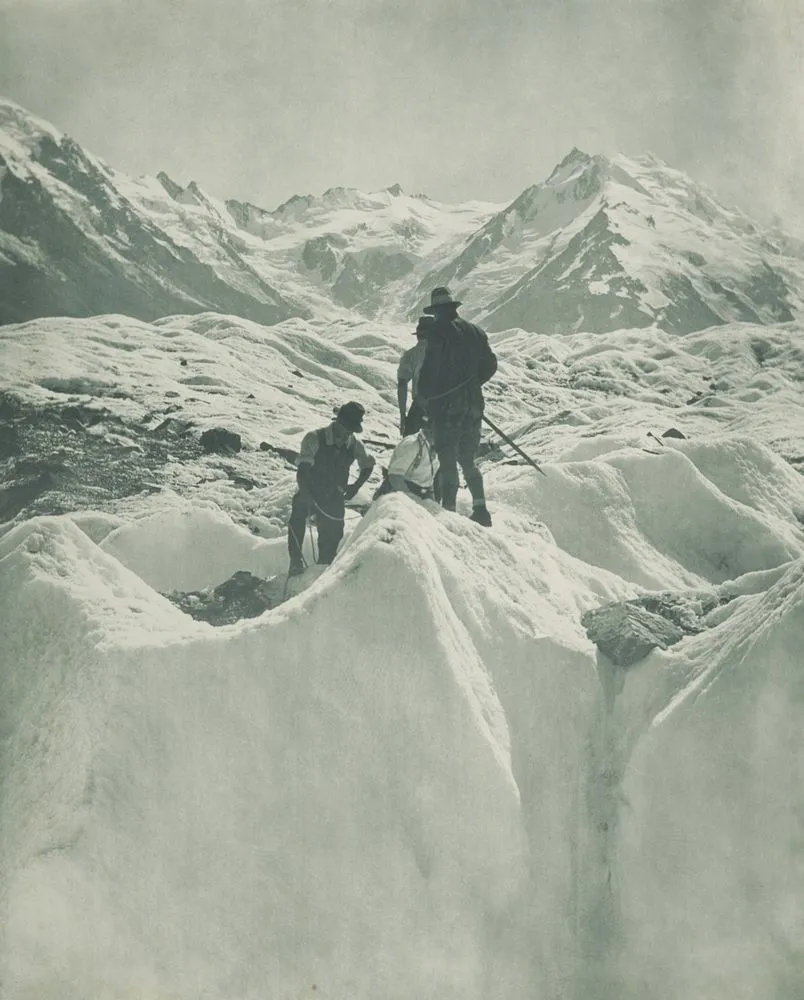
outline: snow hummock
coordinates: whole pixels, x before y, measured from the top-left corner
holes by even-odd
[[[530,860],[526,824],[557,832],[577,807],[564,784],[577,781],[578,757],[538,780],[540,809],[513,775],[528,762],[514,760],[503,701],[521,691],[533,641],[565,663],[549,707],[568,727],[558,743],[570,754],[569,735],[593,705],[594,673],[586,642],[568,612],[598,599],[586,572],[545,541],[533,556],[531,584],[510,573],[487,602],[485,571],[467,591],[461,574],[480,529],[393,498],[368,518],[333,572],[282,609],[220,635],[189,621],[65,519],[34,519],[3,538],[3,618],[14,621],[15,682],[3,713],[7,736],[5,870],[9,915],[3,978],[14,989],[74,996],[156,987],[178,996],[295,993],[316,983],[323,995],[479,995],[490,974],[504,983],[521,979],[524,970],[507,968],[499,945],[514,948],[512,918],[524,905]],[[571,867],[567,844],[542,891],[566,897]],[[563,592],[543,593],[538,577],[557,560],[569,569]],[[57,712],[59,721],[44,743],[32,741],[31,723]],[[542,727],[521,735],[542,756],[555,736]],[[502,568],[490,538],[479,551],[489,570]],[[35,640],[32,631],[46,607],[52,627]],[[372,615],[373,596],[382,590],[386,615]],[[480,800],[494,823],[476,822]],[[541,947],[548,953],[562,945],[563,933]],[[506,665],[495,686],[490,664]],[[564,619],[554,639],[543,634]]]
[[[143,323],[120,316],[43,320],[0,329],[7,404],[19,403],[2,471],[11,478],[42,447],[70,471],[82,441],[91,441],[106,461],[42,495],[46,517],[19,508],[0,533],[0,797],[0,978],[9,996],[65,1000],[132,996],[253,1000],[269,997],[567,998],[793,996],[802,970],[801,768],[804,512],[801,327],[733,324],[676,337],[654,329],[554,337],[509,330],[491,336],[501,367],[487,388],[488,414],[543,465],[542,477],[489,432],[481,450],[493,528],[472,524],[464,491],[456,515],[403,496],[385,496],[362,518],[350,511],[343,545],[332,567],[307,570],[294,596],[266,613],[217,628],[184,614],[163,595],[214,587],[245,570],[282,591],[288,561],[284,527],[295,478],[289,458],[307,430],[328,422],[334,406],[352,397],[367,406],[364,437],[381,464],[395,441],[395,362],[412,340],[409,327],[357,318],[260,324],[209,313]],[[589,611],[659,593],[712,596],[693,633],[619,670],[596,650],[581,621]],[[163,467],[144,470],[141,490],[90,481],[109,467],[130,473],[145,440],[164,441]],[[227,457],[180,449],[213,425],[241,434],[243,451]]]

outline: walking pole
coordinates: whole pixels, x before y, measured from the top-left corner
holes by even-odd
[[[481,419],[496,433],[528,462],[532,466],[540,473],[546,476],[546,472],[529,456],[508,436],[484,414]]]

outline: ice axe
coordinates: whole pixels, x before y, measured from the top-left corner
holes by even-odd
[[[484,414],[481,419],[498,435],[540,473],[546,477],[546,472],[528,455],[507,435],[494,423]]]

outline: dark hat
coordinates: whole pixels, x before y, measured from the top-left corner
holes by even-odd
[[[430,305],[424,307],[424,312],[429,314],[434,312],[440,306],[447,306],[451,305],[457,307],[463,304],[459,301],[453,299],[450,290],[445,286],[440,286],[432,289]]]
[[[415,332],[416,336],[424,335],[431,328],[435,322],[435,317],[431,315],[423,315],[418,318],[417,326]]]
[[[362,405],[354,401],[350,401],[339,408],[336,413],[335,420],[351,432],[357,432],[362,431],[362,421],[366,411]]]

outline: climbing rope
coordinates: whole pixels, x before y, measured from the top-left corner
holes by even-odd
[[[329,514],[321,508],[314,498],[312,501],[315,508],[318,513],[322,515],[329,520],[336,522],[345,522],[345,517],[336,517]]]
[[[478,376],[472,376],[450,389],[442,393],[427,397],[424,402],[428,404],[434,400],[440,399],[452,394],[467,385],[474,380]]]

